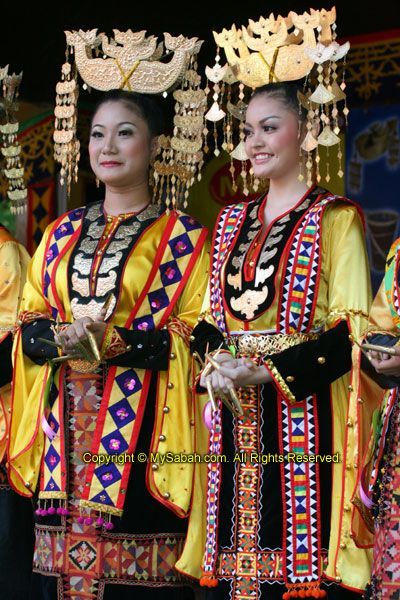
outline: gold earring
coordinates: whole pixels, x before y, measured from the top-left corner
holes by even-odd
[[[95,178],[96,183],[96,187],[99,188],[100,186],[100,181],[98,177]]]

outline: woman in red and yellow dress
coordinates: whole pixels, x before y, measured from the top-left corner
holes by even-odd
[[[370,552],[356,547],[351,532],[352,496],[356,483],[360,406],[349,402],[351,355],[350,333],[358,334],[367,318],[370,300],[370,284],[362,218],[359,208],[345,198],[339,197],[316,185],[309,187],[299,179],[303,166],[299,158],[305,115],[299,111],[297,83],[287,82],[258,87],[248,105],[245,126],[245,148],[256,177],[269,178],[269,192],[254,201],[229,205],[220,213],[214,232],[210,292],[210,318],[199,324],[193,332],[193,349],[201,355],[209,341],[209,349],[214,351],[225,338],[236,358],[228,351],[214,356],[220,368],[202,379],[202,385],[211,384],[216,394],[229,396],[229,388],[237,388],[244,415],[234,418],[224,405],[206,417],[210,427],[210,453],[222,456],[222,461],[208,465],[206,535],[202,583],[210,588],[206,597],[210,600],[253,598],[260,600],[327,597],[340,600],[359,597],[367,582],[370,568]],[[225,336],[217,335],[216,325]]]
[[[355,520],[358,543],[365,543],[373,535],[374,548],[371,580],[364,599],[373,600],[383,599],[394,600],[400,597],[400,581],[398,572],[400,545],[400,400],[399,392],[400,374],[400,238],[393,243],[387,258],[384,280],[372,305],[368,329],[363,341],[383,349],[382,351],[369,351],[361,355],[359,347],[355,352],[355,364],[361,366],[360,376],[353,392],[374,410],[369,446],[364,461],[364,466],[360,474],[360,483],[354,502],[359,509],[362,517]],[[391,354],[384,351],[386,347]]]
[[[188,341],[199,312],[207,280],[206,230],[190,217],[174,210],[168,214],[151,203],[148,170],[162,125],[158,107],[150,97],[113,90],[104,96],[92,118],[89,149],[92,170],[105,185],[105,200],[66,213],[49,226],[31,263],[24,291],[15,348],[15,367],[9,467],[10,483],[20,494],[37,497],[33,598],[42,600],[71,599],[125,599],[138,592],[141,598],[193,598],[193,589],[185,574],[198,578],[200,557],[186,556],[184,548],[192,494],[193,464],[151,462],[150,453],[189,453],[193,451],[196,419],[191,400],[191,362]],[[96,360],[87,352],[89,342],[94,354],[100,353]],[[174,565],[181,556],[181,574]]]

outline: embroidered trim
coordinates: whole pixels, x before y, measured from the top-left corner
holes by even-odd
[[[80,208],[71,211],[62,216],[56,221],[48,238],[46,246],[42,272],[42,290],[44,298],[51,312],[52,319],[56,319],[59,315],[63,319],[65,319],[65,313],[55,288],[55,273],[61,258],[71,245],[76,237],[79,233],[82,223],[82,217],[84,213],[84,209]]]
[[[371,599],[384,598],[395,598],[399,597],[400,585],[397,574],[398,568],[398,533],[400,513],[400,401],[399,392],[395,392],[397,397],[392,410],[389,427],[385,437],[385,458],[379,466],[380,474],[375,487],[374,499],[376,504],[373,510],[375,519],[375,536],[374,553],[372,569],[371,588],[367,590],[365,598]]]
[[[87,500],[81,500],[79,505],[83,508],[87,508],[98,511],[102,512],[106,512],[109,514],[120,517],[123,513],[123,510],[110,506],[105,507],[104,504],[91,501]]]
[[[67,361],[71,369],[80,373],[92,373],[96,372],[100,365],[100,361],[93,361],[93,362],[83,359],[71,359]]]
[[[375,432],[377,441],[373,461],[373,465],[369,483],[368,494],[370,498],[373,496],[374,489],[379,475],[379,467],[381,463],[385,448],[387,433],[390,421],[390,417],[397,398],[397,393],[396,388],[391,389],[386,392],[381,410],[381,416],[380,420],[381,426],[380,431]]]
[[[320,554],[319,518],[320,514],[318,468],[317,463],[287,462],[280,465],[284,475],[286,500],[285,553],[284,558],[287,583],[303,586],[305,590],[312,581],[318,583],[322,574],[318,558]],[[316,397],[310,396],[305,400],[289,407],[284,401],[279,404],[282,415],[283,448],[282,453],[286,455],[290,453],[305,455],[315,454],[318,447],[318,433],[315,423],[314,409]]]
[[[120,335],[118,331],[112,326],[107,326],[107,328],[102,342],[101,351],[102,360],[106,360],[112,358],[121,354],[126,353],[128,347],[126,343]]]
[[[286,333],[306,331],[312,320],[314,302],[319,281],[320,255],[320,227],[323,214],[327,205],[335,200],[335,196],[327,196],[318,202],[306,213],[291,242],[286,266],[283,271],[281,286],[281,305],[279,319],[279,329]]]
[[[213,242],[213,252],[211,269],[210,290],[210,300],[211,310],[217,326],[222,332],[226,332],[226,327],[223,303],[223,294],[220,281],[221,273],[221,269],[228,251],[232,244],[239,229],[246,212],[245,208],[245,204],[241,203],[234,206],[228,206],[221,214],[218,219]]]
[[[245,206],[243,203],[234,206],[230,206],[223,210],[218,218],[213,241],[214,250],[211,261],[210,294],[210,302],[211,312],[215,323],[222,333],[226,335],[226,326],[223,302],[223,295],[220,283],[221,267],[243,219]],[[203,576],[200,581],[201,585],[210,587],[215,586],[215,576],[218,553],[217,539],[219,499],[221,480],[221,466],[218,462],[209,464],[207,468],[207,475],[208,485],[206,495],[206,536],[205,553],[203,561]],[[212,427],[209,439],[209,454],[221,455],[222,449],[222,401],[217,399],[217,410],[212,413]]]
[[[237,571],[233,584],[232,596],[235,600],[239,600],[245,593],[259,597],[258,566],[258,539],[260,522],[257,501],[257,490],[262,474],[262,465],[258,463],[247,460],[236,465],[235,479],[237,486],[237,496],[233,526],[234,530],[233,540],[236,550]],[[245,413],[245,417],[237,418],[235,426],[235,437],[238,451],[248,456],[259,450],[258,443],[260,436],[260,412],[259,391],[257,386],[247,386],[239,392],[240,401]]]
[[[241,356],[257,357],[275,354],[292,347],[294,347],[302,343],[318,339],[319,333],[295,333],[289,334],[278,333],[276,334],[251,334],[243,333],[243,335],[235,335],[229,337],[229,344],[234,346],[237,352],[240,352]]]
[[[65,416],[64,407],[64,389],[63,380],[65,373],[65,367],[64,365],[56,372],[54,379],[50,373],[49,405],[51,406],[51,411],[47,418],[48,424],[56,435],[52,438],[45,436],[44,441],[44,449],[40,473],[40,487],[39,498],[41,499],[52,498],[67,499],[66,486],[66,467],[64,447],[64,420]]]
[[[257,553],[257,577],[262,581],[284,581],[283,564],[283,550],[274,550],[272,551],[262,551]],[[245,554],[232,552],[224,549],[220,553],[218,563],[218,576],[222,578],[230,578],[235,576],[238,563],[246,559]],[[320,569],[322,572],[327,565],[327,550],[322,550],[320,558]],[[318,581],[315,586],[318,588]]]
[[[221,465],[218,460],[217,462],[209,464],[207,471],[207,483],[206,522],[207,524],[205,554],[203,564],[203,571],[205,576],[210,576],[215,575],[218,552],[217,536],[218,532],[218,521],[219,497],[221,478]],[[220,456],[222,451],[222,405],[221,400],[217,400],[218,410],[214,411],[212,415],[212,427],[209,440],[209,455]],[[207,582],[203,580],[206,586]]]
[[[48,492],[42,491],[44,492],[40,492],[39,497],[41,500],[52,499],[56,499],[63,500],[67,499],[67,494],[64,492],[54,492],[46,491]]]
[[[286,383],[284,379],[279,372],[273,363],[271,359],[266,359],[264,363],[268,369],[276,384],[278,385],[283,396],[292,404],[296,403],[296,399],[295,397]]]
[[[36,540],[33,564],[34,571],[45,574],[62,574],[62,589],[68,597],[80,598],[83,593],[88,597],[97,598],[97,595],[86,595],[96,589],[101,579],[108,583],[118,583],[125,585],[136,583],[146,585],[190,581],[176,570],[174,566],[183,550],[184,542],[184,535],[170,533],[156,534],[149,536],[119,534],[99,536],[99,532],[91,533],[87,532],[83,538],[81,534],[71,532],[66,534],[36,528]]]

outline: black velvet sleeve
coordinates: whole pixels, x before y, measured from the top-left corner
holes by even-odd
[[[206,352],[207,344],[209,344],[209,352],[216,350],[222,344],[222,348],[229,350],[225,340],[225,339],[221,332],[217,328],[203,320],[195,327],[192,333],[190,345],[190,353],[197,352],[203,360]]]
[[[154,370],[166,370],[168,366],[170,347],[170,340],[168,331],[164,330],[151,332],[133,331],[120,327],[116,327],[118,332],[127,345],[131,345],[131,351],[125,353],[108,360],[108,364],[119,366],[142,368]],[[49,320],[38,320],[23,327],[22,336],[23,348],[24,352],[31,360],[37,364],[43,364],[48,358],[55,358],[58,354],[57,349],[50,346],[38,340],[37,338],[42,338],[54,341],[54,335],[49,326],[53,323]]]
[[[151,332],[135,331],[120,327],[115,327],[121,337],[127,345],[131,346],[131,350],[107,360],[107,364],[118,366],[148,369],[156,371],[168,370],[170,347],[171,345],[169,333],[166,329]]]
[[[305,342],[274,355],[268,356],[285,381],[290,390],[297,400],[301,400],[326,386],[349,371],[352,363],[351,356],[352,349],[349,337],[349,329],[346,321],[341,321],[338,325],[320,335],[317,340]]]
[[[11,333],[5,337],[5,338],[0,344],[0,362],[1,366],[0,371],[0,387],[6,384],[11,382],[12,378],[12,347],[13,341]]]
[[[54,358],[58,356],[57,348],[48,345],[38,340],[38,338],[43,338],[54,342],[54,335],[50,327],[53,323],[53,321],[46,319],[39,319],[23,326],[22,331],[22,341],[24,354],[26,354],[34,363],[41,365],[45,363],[47,359]]]

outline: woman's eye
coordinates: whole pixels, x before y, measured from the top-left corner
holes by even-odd
[[[119,130],[119,135],[123,137],[128,137],[132,135],[133,133],[133,131],[129,129]]]
[[[252,132],[250,130],[245,129],[243,130],[244,136],[245,141],[247,138],[251,136]]]
[[[103,137],[103,134],[99,131],[92,131],[91,136],[91,137],[95,138],[99,138]]]
[[[276,128],[271,126],[266,125],[262,127],[265,132],[270,132],[275,130]]]

